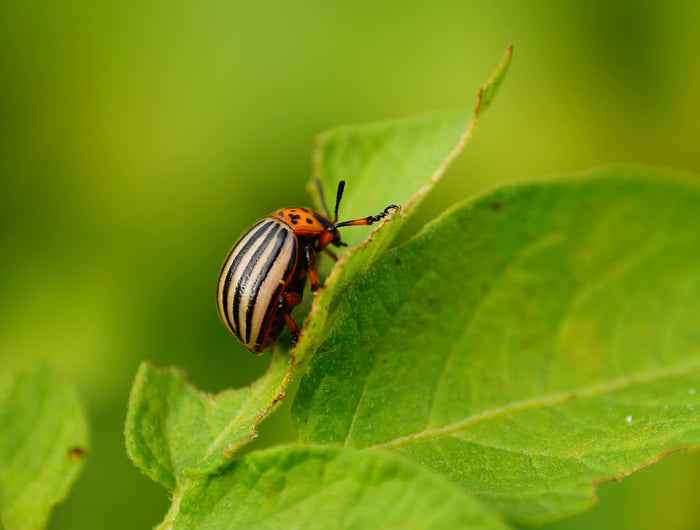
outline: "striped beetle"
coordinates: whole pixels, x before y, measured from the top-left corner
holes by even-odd
[[[334,217],[331,222],[329,214],[325,215],[307,208],[286,208],[275,211],[246,230],[228,254],[220,271],[217,288],[217,305],[220,318],[224,325],[233,336],[253,353],[260,354],[277,339],[285,324],[289,328],[294,346],[301,331],[290,315],[291,310],[301,302],[308,273],[313,293],[321,287],[315,268],[316,256],[319,251],[325,250],[336,260],[335,255],[327,248],[329,244],[336,246],[347,246],[340,240],[339,227],[372,225],[400,207],[391,205],[377,215],[338,223],[338,210],[346,182],[340,181],[337,190]]]

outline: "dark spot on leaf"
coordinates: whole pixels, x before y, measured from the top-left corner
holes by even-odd
[[[501,204],[501,203],[497,201],[492,204],[492,208],[494,211],[498,211],[500,210],[502,205]]]
[[[387,358],[383,358],[382,360],[382,364],[385,365],[387,364],[388,360]]]
[[[401,264],[402,262],[400,258],[396,258],[395,263],[397,264]]]
[[[86,453],[85,449],[84,449],[80,447],[74,447],[70,449],[69,449],[68,453],[71,458],[76,460],[84,458]]]

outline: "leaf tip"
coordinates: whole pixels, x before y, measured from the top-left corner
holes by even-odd
[[[478,95],[478,100],[474,112],[474,119],[479,118],[488,107],[495,96],[509,68],[513,52],[513,46],[512,44],[507,47],[500,65],[496,71],[488,81],[480,89]]]

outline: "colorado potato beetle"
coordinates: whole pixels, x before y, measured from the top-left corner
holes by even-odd
[[[286,324],[295,345],[301,331],[290,315],[291,310],[301,302],[308,275],[313,293],[321,287],[315,267],[317,252],[325,250],[336,260],[328,245],[344,246],[337,229],[341,227],[370,225],[384,218],[399,207],[392,204],[379,214],[359,219],[338,223],[338,210],[346,182],[341,181],[338,186],[335,204],[334,218],[307,208],[286,208],[277,210],[247,229],[229,252],[220,271],[217,288],[217,305],[220,318],[224,325],[233,336],[253,353],[260,354],[277,339]]]

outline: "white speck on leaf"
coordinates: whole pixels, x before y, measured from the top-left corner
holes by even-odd
[[[633,416],[629,415],[625,418],[625,420],[627,423],[631,423],[632,421],[632,417]]]

